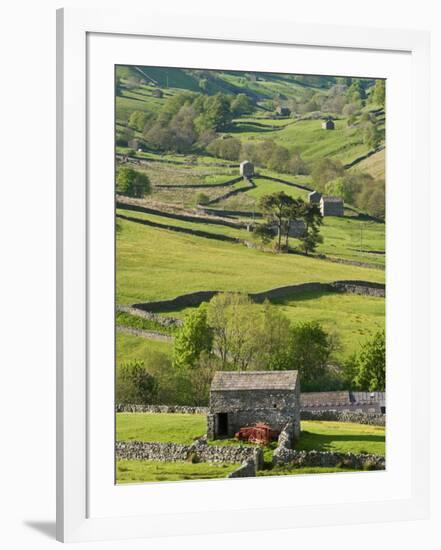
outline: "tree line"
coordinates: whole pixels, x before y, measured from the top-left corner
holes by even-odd
[[[268,301],[262,304],[255,304],[245,295],[238,293],[219,293],[210,302],[202,304],[186,314],[183,325],[175,339],[172,359],[160,353],[152,354],[146,362],[134,361],[119,365],[117,371],[117,401],[123,403],[149,403],[206,405],[209,397],[209,390],[214,373],[219,370],[299,370],[302,391],[327,391],[341,389],[369,391],[380,391],[385,389],[385,331],[380,331],[362,346],[359,353],[339,364],[336,353],[342,350],[337,333],[328,332],[316,321],[291,323],[287,317]]]

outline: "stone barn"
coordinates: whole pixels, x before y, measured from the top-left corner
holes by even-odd
[[[322,129],[329,130],[333,130],[335,129],[335,125],[333,121],[334,120],[328,119],[322,123]]]
[[[254,173],[254,165],[250,161],[246,160],[240,163],[240,175],[245,178],[253,177]]]
[[[329,216],[344,216],[344,200],[340,197],[322,196],[320,200],[320,209],[322,217]]]
[[[294,437],[300,437],[300,387],[298,371],[249,371],[245,372],[231,371],[219,371],[215,373],[211,386],[209,413],[207,417],[207,434],[209,439],[215,439],[225,437],[231,437],[243,427],[253,425],[258,422],[268,423],[274,430],[282,430],[289,421],[294,421]]]
[[[278,106],[276,110],[276,114],[279,116],[281,116],[285,117],[290,116],[291,112],[289,108],[287,107],[282,106]]]
[[[320,204],[320,201],[322,197],[322,194],[317,191],[314,190],[308,194],[309,202],[311,204]]]

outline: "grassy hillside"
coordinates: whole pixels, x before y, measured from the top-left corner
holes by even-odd
[[[272,139],[292,151],[297,149],[301,151],[302,157],[305,161],[311,161],[326,157],[341,161],[345,164],[350,162],[359,156],[366,153],[369,148],[362,140],[356,130],[347,127],[347,119],[335,120],[335,130],[322,130],[321,125],[322,120],[300,120],[286,126],[279,130],[264,131],[259,133],[254,132],[241,132],[240,137],[243,141]]]
[[[385,224],[377,221],[383,214],[384,184],[362,176],[368,172],[378,179],[384,174],[384,149],[360,161],[364,155],[383,146],[385,121],[380,82],[367,81],[315,76],[133,66],[117,68],[116,124],[118,196],[116,247],[116,301],[120,304],[154,301],[202,290],[256,292],[300,283],[344,280],[385,281]],[[385,324],[385,299],[329,292],[318,292],[284,296],[274,304],[293,324],[302,321],[318,321],[328,333],[337,333],[343,346],[332,357],[332,369],[353,354]],[[259,241],[246,227],[270,219],[260,213],[261,198],[280,191],[307,202],[310,189],[325,189],[326,184],[339,178],[332,192],[348,196],[343,217],[324,217],[320,232],[323,241],[310,256],[300,255],[300,240],[289,238],[289,247],[276,254],[275,239]],[[138,335],[116,332],[116,365],[138,358],[159,382],[158,402],[189,403],[193,398],[173,376],[171,360],[173,341],[158,341],[161,335]],[[139,317],[119,313],[116,321],[119,325],[177,336],[178,330],[167,332],[156,320],[140,321]],[[256,174],[251,180],[239,179],[239,162],[247,157],[255,163]],[[322,120],[330,116],[335,120],[335,130],[322,130]],[[183,318],[188,309],[158,313]],[[138,183],[146,186],[147,194],[140,198]],[[280,106],[290,108],[290,113],[280,117]],[[144,208],[147,212],[133,210],[133,206]],[[320,162],[326,159],[342,163]],[[345,177],[361,173],[361,177]],[[203,402],[199,395],[194,402]]]
[[[360,296],[348,294],[308,292],[274,301],[279,307],[281,311],[290,319],[292,323],[310,321],[314,320],[320,322],[327,332],[335,332],[340,336],[342,348],[338,356],[343,357],[348,357],[359,350],[360,346],[376,332],[385,326],[385,300],[381,298],[368,296]]]
[[[385,275],[383,271],[328,262],[321,260],[294,255],[264,253],[255,249],[249,249],[242,245],[233,244],[156,229],[121,220],[121,230],[117,235],[117,302],[126,304],[163,298],[168,298],[181,294],[198,290],[229,290],[251,292],[308,281],[328,282],[341,279],[355,279],[371,281],[384,282]]]
[[[351,172],[365,172],[369,174],[376,179],[385,179],[385,149],[384,149],[377,152],[371,156],[357,164],[351,169]]]
[[[135,360],[143,361],[147,366],[154,355],[158,353],[171,357],[172,351],[172,344],[161,341],[149,340],[129,334],[118,332],[116,334],[116,363],[117,365]]]
[[[302,77],[294,75],[267,73],[255,73],[252,79],[249,73],[237,71],[211,71],[175,68],[166,68],[147,66],[117,66],[117,76],[123,79],[139,78],[165,89],[173,88],[198,92],[204,91],[212,94],[220,92],[231,93],[246,93],[259,99],[270,98],[277,94],[285,98],[297,97],[307,88],[317,91],[328,88],[336,82],[334,77],[321,77],[314,85],[302,83]],[[207,80],[206,87],[201,88],[201,80]]]

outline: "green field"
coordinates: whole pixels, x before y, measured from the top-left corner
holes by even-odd
[[[362,161],[355,166],[350,170],[353,172],[367,172],[375,178],[385,179],[385,148],[384,150],[379,151],[368,158]]]
[[[324,240],[323,244],[318,246],[317,252],[331,256],[346,259],[375,264],[379,266],[385,266],[385,224],[371,220],[367,221],[358,219],[354,217],[349,218],[325,217],[321,229],[321,233]]]
[[[257,473],[258,477],[278,476],[293,475],[303,475],[318,474],[335,473],[354,472],[354,469],[350,469],[342,467],[303,467],[299,468],[290,466],[279,466],[269,469],[261,470]]]
[[[165,354],[166,356],[171,357],[172,351],[172,344],[167,342],[151,340],[135,336],[134,335],[117,332],[116,335],[116,365],[137,359],[143,361],[148,364],[150,359],[154,354],[159,353]]]
[[[305,292],[297,294],[288,295],[282,299],[272,300],[293,323],[316,320],[321,323],[326,331],[335,332],[340,335],[342,350],[337,353],[338,357],[345,358],[358,351],[360,346],[376,332],[385,326],[385,299],[376,297],[328,292]],[[171,353],[171,344],[153,341],[129,335],[118,334],[118,338],[122,339],[121,345],[129,352],[131,358],[137,358],[143,360],[148,359],[150,349],[169,354]],[[163,315],[182,318],[193,308],[185,308],[177,310],[168,310]],[[130,348],[126,340],[133,344]]]
[[[335,332],[340,336],[342,349],[337,355],[341,357],[347,357],[359,350],[361,344],[385,326],[385,299],[371,296],[361,296],[352,294],[308,292],[290,296],[274,301],[280,309],[293,323],[316,320],[322,324],[325,329],[330,332]]]
[[[242,140],[262,140],[271,139],[290,150],[301,149],[302,158],[306,161],[310,161],[325,157],[347,163],[352,161],[369,150],[353,129],[348,128],[346,119],[335,120],[335,130],[327,131],[321,128],[321,120],[300,120],[280,130],[266,131],[260,134],[253,132],[241,132],[240,136]]]
[[[199,290],[217,290],[251,292],[260,291],[280,286],[312,281],[323,282],[352,279],[380,282],[385,280],[384,272],[363,267],[351,266],[295,255],[265,253],[255,249],[249,249],[244,246],[161,230],[121,220],[121,230],[117,235],[117,303],[127,304],[158,299],[170,298],[177,295]]]
[[[301,436],[299,441],[295,446],[296,450],[310,450],[329,451],[347,453],[359,453],[368,454],[385,455],[385,428],[380,426],[363,425],[354,423],[342,422],[318,421],[301,421]]]
[[[342,452],[365,453],[381,455],[385,455],[385,428],[383,427],[341,422],[311,421],[301,421],[301,437],[295,448],[299,450],[313,450]],[[116,417],[117,441],[131,440],[169,442],[187,444],[206,433],[206,415],[194,414],[164,413],[118,413]],[[233,440],[221,440],[219,444],[238,444]],[[212,444],[217,444],[216,440]]]
[[[213,479],[224,478],[230,473],[239,467],[239,464],[219,464],[206,462],[202,463],[193,464],[189,462],[170,462],[150,461],[118,460],[116,466],[116,477],[117,483],[138,483],[147,482],[170,481]]]
[[[116,436],[119,441],[129,440],[169,442],[184,444],[191,444],[195,438],[201,437],[206,431],[206,419],[205,415],[194,414],[166,413],[118,413],[116,416],[117,420],[116,425]]]
[[[348,453],[366,453],[380,455],[385,455],[385,428],[381,427],[341,422],[301,421],[301,437],[294,447],[298,450],[312,450]],[[170,413],[117,413],[116,418],[117,440],[122,441],[138,440],[145,441],[172,442],[182,444],[189,444],[206,432],[206,415]],[[137,461],[119,460],[116,473],[118,483],[157,481],[170,481],[194,479],[223,478],[240,465],[236,464],[222,464],[178,462]],[[272,467],[272,452],[277,444],[273,443],[264,449],[265,468],[257,474],[261,476],[292,475],[346,472],[355,470],[342,467],[329,468],[313,467],[296,468],[288,465]],[[210,442],[214,445],[242,445],[232,438]]]
[[[198,231],[202,231],[219,236],[225,235],[240,240],[250,239],[250,233],[245,229],[238,229],[218,224],[211,224],[203,223],[202,218],[200,223],[186,221],[165,217],[158,215],[132,211],[125,209],[117,209],[117,214],[119,214],[142,220],[148,220],[158,224],[164,225],[166,230],[171,231],[173,230],[166,228],[180,227]]]

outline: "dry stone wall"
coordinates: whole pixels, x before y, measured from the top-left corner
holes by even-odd
[[[183,323],[183,320],[173,317],[165,317],[154,313],[149,311],[142,310],[128,306],[122,305],[116,305],[116,312],[122,312],[138,317],[148,320],[152,321],[162,326],[167,327],[181,327]]]
[[[116,404],[116,412],[145,413],[171,413],[194,414],[208,414],[208,408],[206,407],[187,406],[167,405],[153,405],[131,404]]]
[[[377,455],[365,454],[342,453],[311,450],[313,451],[297,451],[285,448],[279,452],[277,448],[273,455],[273,465],[279,465],[288,464],[297,467],[343,467],[353,469],[385,470],[385,457]]]
[[[226,478],[238,478],[255,477],[257,474],[257,470],[255,461],[251,460],[247,460],[238,468],[229,474]]]
[[[236,445],[232,446],[221,446],[209,445],[203,440],[198,440],[190,445],[171,443],[150,442],[138,441],[120,441],[116,442],[116,458],[120,460],[153,460],[167,462],[194,460],[198,462],[229,463],[244,463],[249,461],[253,462],[255,469],[260,469],[263,464],[263,453],[261,448],[249,447]]]
[[[343,410],[342,411],[329,409],[329,410],[322,409],[322,410],[313,411],[309,410],[301,410],[300,416],[302,420],[336,421],[345,422],[352,422],[362,424],[370,425],[385,426],[386,422],[386,415],[382,414],[359,412],[355,411]]]

